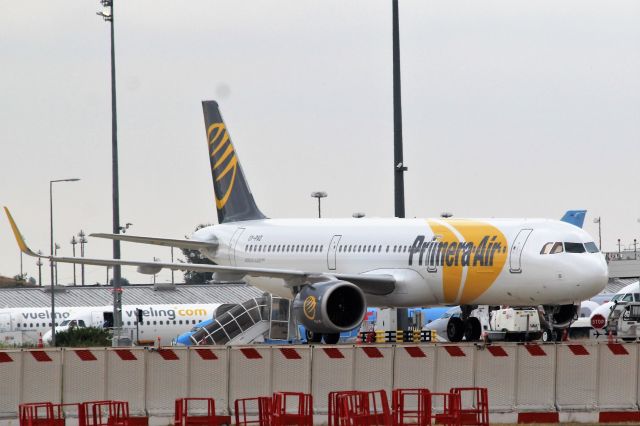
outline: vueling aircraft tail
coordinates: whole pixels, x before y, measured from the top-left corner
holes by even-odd
[[[221,116],[217,102],[213,101],[202,101],[209,151],[216,205],[219,223],[223,223],[266,218],[257,207],[247,183],[227,129]]]

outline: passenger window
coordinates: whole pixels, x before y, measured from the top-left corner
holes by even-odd
[[[549,254],[554,243],[552,242],[547,242],[542,248],[540,252],[540,254]]]
[[[565,251],[568,253],[583,253],[586,251],[584,246],[582,243],[566,242],[564,244]]]
[[[626,293],[622,299],[622,301],[629,302],[633,301],[633,294],[629,293],[627,295]]]
[[[181,325],[184,323],[182,322],[184,321],[180,320],[177,322]]]
[[[386,247],[386,252],[388,253],[390,249],[390,247],[388,244]]]
[[[394,245],[393,250],[394,254],[396,252],[397,248],[398,247]]]
[[[555,242],[551,250],[551,254],[555,254],[563,252],[563,246],[561,242]]]
[[[320,250],[322,253],[323,249],[323,245],[320,246]]]
[[[378,250],[378,252],[381,252],[382,250],[382,245],[379,245]]]
[[[595,253],[599,252],[599,250],[595,243],[596,242],[588,242],[584,244],[587,251],[587,252],[591,253]]]

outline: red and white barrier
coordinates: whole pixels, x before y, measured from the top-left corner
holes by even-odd
[[[21,402],[25,403],[47,401],[54,403],[60,403],[62,398],[62,351],[58,349],[53,349],[49,350],[31,350],[23,352],[22,373],[22,385],[23,383]]]
[[[328,393],[337,391],[353,390],[354,362],[354,352],[355,348],[350,346],[330,346],[315,346],[313,350],[312,373],[312,392],[316,413],[328,413]]]
[[[117,349],[106,349],[106,367],[107,373],[105,378],[106,384],[106,399],[111,400],[121,400],[129,402],[129,410],[131,415],[145,415],[146,393],[146,350],[142,349],[117,348]],[[98,386],[104,386],[104,383],[98,383]]]
[[[271,393],[271,350],[270,346],[255,345],[244,347],[233,347],[229,348],[230,361],[229,366],[229,401],[234,401],[238,399],[270,395]]]
[[[311,392],[311,347],[299,347],[286,346],[282,347],[273,347],[271,354],[272,359],[271,392],[295,392],[307,394]]]
[[[435,389],[435,375],[436,367],[435,346],[431,345],[404,345],[396,347],[394,359],[394,388],[399,389]]]
[[[482,350],[477,351],[476,356],[475,381],[475,386],[487,388],[492,411],[513,411],[516,403],[516,380],[517,346],[505,344],[503,345],[491,345]]]
[[[393,370],[394,364],[393,360],[394,352],[394,347],[391,345],[376,345],[374,346],[359,346],[355,348],[354,359],[354,388],[361,391],[384,390],[390,395],[393,388]]]
[[[173,414],[175,406],[175,400],[188,394],[187,387],[188,371],[187,373],[188,357],[188,350],[185,348],[160,348],[147,354],[146,400],[146,409],[148,414],[152,416],[158,415],[159,416]]]
[[[597,367],[598,345],[589,343],[572,343],[557,346],[556,393],[556,406],[561,410],[579,410],[594,411],[598,408],[597,375]]]
[[[18,351],[1,351],[0,356],[0,417],[16,416],[18,406],[21,401],[22,379],[22,362],[23,354]]]
[[[188,368],[189,374],[187,396],[192,397],[207,397],[214,398],[215,402],[215,406],[217,414],[228,414],[228,350],[224,347],[195,347],[188,350]]]
[[[598,366],[596,371],[598,380],[597,385],[598,390],[597,397],[600,410],[637,409],[637,385],[634,380],[637,375],[638,365],[638,353],[636,344],[606,343],[597,346],[598,356]]]
[[[517,350],[516,389],[516,409],[519,411],[555,411],[556,361],[556,345],[527,344],[518,346]]]
[[[474,360],[477,350],[472,344],[448,344],[436,346],[436,383],[433,392],[449,392],[450,389],[456,387],[472,387],[474,384]]]
[[[97,350],[83,349],[72,349],[64,351],[63,362],[63,383],[62,387],[63,393],[63,401],[71,401],[79,403],[87,401],[105,400],[106,396],[106,391],[105,386],[97,386],[96,382],[101,383],[105,383],[106,365],[106,358],[105,351],[101,349]]]

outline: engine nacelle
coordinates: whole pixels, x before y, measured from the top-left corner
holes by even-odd
[[[580,307],[579,305],[571,304],[563,305],[545,306],[545,311],[550,321],[553,328],[562,329],[569,327],[572,321],[576,320],[577,313]]]
[[[308,330],[317,333],[337,333],[350,330],[359,326],[363,320],[366,313],[366,299],[361,289],[350,282],[333,280],[305,286],[296,296],[293,303],[294,313],[299,323],[303,324]]]

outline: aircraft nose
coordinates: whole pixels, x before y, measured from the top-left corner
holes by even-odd
[[[599,255],[598,260],[590,262],[588,267],[584,268],[584,272],[587,280],[587,285],[594,293],[594,295],[599,293],[604,290],[609,278],[608,267],[603,255]]]

